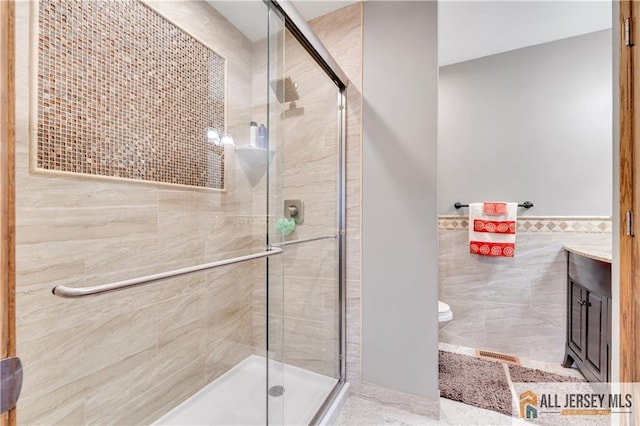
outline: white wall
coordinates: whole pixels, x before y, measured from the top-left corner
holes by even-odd
[[[363,104],[363,228],[362,365],[363,381],[434,400],[438,399],[437,354],[437,300],[438,288],[436,151],[437,77],[437,2],[364,2]]]
[[[439,64],[443,66],[491,55],[607,29],[612,28],[611,10],[612,0],[564,1],[497,1],[457,0],[455,1],[443,1],[439,6]]]
[[[578,215],[611,216],[612,182],[612,90],[611,29],[503,53],[440,68],[439,99],[439,209],[441,214],[452,214],[456,200],[464,203],[489,200],[532,201],[536,206],[526,214],[574,216]]]

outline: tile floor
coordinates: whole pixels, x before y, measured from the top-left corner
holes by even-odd
[[[440,419],[438,420],[405,411],[352,395],[347,400],[336,422],[337,425],[522,425],[526,424],[518,419],[492,411],[479,408],[458,402],[442,398],[440,400]],[[535,368],[553,373],[582,378],[581,374],[577,370],[567,369],[560,366],[560,360],[556,363],[548,363],[530,360],[520,359],[522,365],[526,367]],[[439,349],[468,355],[475,356],[475,349],[442,343],[440,343]]]
[[[440,419],[436,420],[375,402],[354,396],[350,396],[337,420],[335,425],[468,425],[503,425],[520,424],[517,419],[492,411],[482,409],[447,399],[440,399]]]

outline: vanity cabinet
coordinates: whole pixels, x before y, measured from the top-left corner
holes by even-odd
[[[587,380],[598,382],[610,381],[611,346],[611,264],[568,251],[567,306],[567,326],[566,351],[563,367],[569,367],[575,362]]]

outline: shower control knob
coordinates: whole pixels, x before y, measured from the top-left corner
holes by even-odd
[[[288,199],[284,200],[283,207],[284,216],[287,218],[294,218],[296,225],[302,225],[304,222],[304,206],[302,200],[298,199]]]

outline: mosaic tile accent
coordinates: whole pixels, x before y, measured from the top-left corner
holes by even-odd
[[[225,59],[137,0],[113,1],[40,1],[38,23],[37,138],[34,151],[35,168],[40,169],[220,189],[224,188],[224,149],[207,141],[207,130],[212,127],[223,133],[225,129]]]
[[[517,220],[517,233],[525,233],[608,233],[612,233],[612,225],[611,218],[603,217],[535,217],[519,217]],[[468,218],[464,216],[454,216],[441,215],[439,218],[439,230],[468,230]]]

